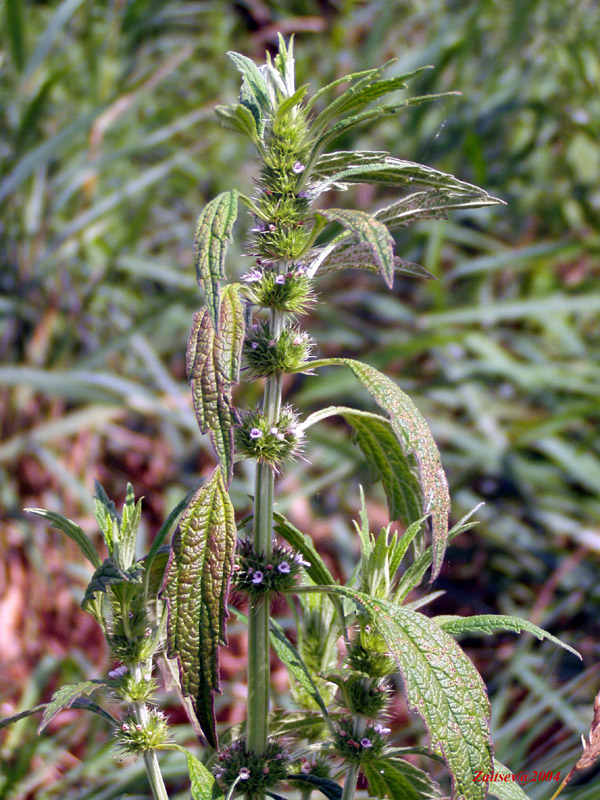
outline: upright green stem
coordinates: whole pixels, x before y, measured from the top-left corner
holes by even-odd
[[[359,765],[350,765],[347,769],[344,780],[343,791],[341,800],[353,800],[355,794],[359,772]],[[359,716],[355,718],[354,731],[355,738],[359,739],[364,732],[366,725],[366,720],[362,717]]]
[[[155,750],[149,750],[143,753],[143,758],[148,778],[151,788],[155,800],[169,800],[168,794],[163,780]],[[135,712],[135,716],[141,726],[145,727],[148,723],[149,719],[148,708],[144,701],[139,701],[134,704]],[[138,681],[142,678],[144,665],[138,664],[135,668],[135,675]]]
[[[270,651],[269,628],[270,604],[268,595],[263,598],[251,601],[249,612],[248,671],[248,700],[247,733],[249,749],[259,753],[264,752],[267,745],[270,684],[270,672],[269,655]],[[274,478],[272,470],[265,463],[258,463],[256,473],[254,523],[254,548],[256,552],[268,554],[272,551]],[[263,406],[263,410],[269,422],[275,424],[280,414],[282,378],[281,374],[275,374],[266,378]],[[274,338],[279,335],[283,320],[280,312],[271,311],[271,328]]]

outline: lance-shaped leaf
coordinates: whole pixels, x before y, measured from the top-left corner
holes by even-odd
[[[90,680],[74,684],[63,686],[54,693],[50,702],[45,708],[42,720],[38,728],[38,733],[41,733],[54,718],[62,711],[71,708],[77,700],[84,698],[88,698],[100,688],[109,686],[109,684],[103,681]]]
[[[472,184],[460,180],[451,174],[442,172],[431,167],[418,163],[387,156],[383,161],[344,169],[329,176],[325,181],[314,186],[313,191],[324,192],[331,183],[366,183],[390,186],[411,186],[420,185],[429,186],[439,191],[448,192],[456,192],[489,197],[483,190]],[[496,203],[502,202],[496,199]]]
[[[116,563],[121,569],[126,570],[134,564],[138,530],[141,518],[141,498],[136,504],[132,485],[128,483],[125,503],[123,509],[119,528],[115,532],[115,539],[113,544],[114,550],[114,558]]]
[[[390,379],[372,367],[351,359],[333,358],[313,362],[312,367],[338,364],[348,366],[380,407],[388,413],[393,430],[407,453],[411,453],[416,458],[423,504],[422,513],[431,515],[433,540],[433,559],[432,580],[436,578],[440,571],[445,551],[448,532],[448,519],[450,508],[450,499],[447,479],[441,464],[439,451],[427,423],[410,398]]]
[[[349,268],[368,270],[375,273],[381,272],[375,260],[372,248],[366,244],[350,241],[342,242],[321,261],[317,271],[321,275]],[[428,279],[435,279],[434,275],[418,264],[404,260],[397,256],[393,257],[394,272],[401,274]]]
[[[225,106],[216,106],[215,111],[223,126],[240,133],[252,141],[259,150],[263,150],[262,143],[259,136],[255,117],[250,109],[244,105],[239,103]]]
[[[369,797],[387,798],[407,800],[436,800],[442,796],[439,786],[424,772],[404,759],[395,757],[388,757],[375,760],[364,764],[363,771],[369,783]]]
[[[209,434],[219,457],[228,483],[231,479],[233,467],[233,426],[234,422],[232,398],[232,389],[239,379],[241,354],[244,337],[244,317],[237,284],[225,287],[220,306],[218,326],[215,330],[209,311],[205,308],[195,314],[187,352],[187,370],[192,389],[194,406],[201,431]]]
[[[393,429],[390,421],[376,414],[356,410],[342,406],[331,406],[314,413],[307,418],[301,428],[305,429],[316,422],[333,415],[340,415],[350,424],[354,431],[356,442],[361,449],[366,459],[374,481],[381,480],[387,497],[391,521],[401,519],[408,525],[421,516],[421,493],[418,480],[413,471],[416,467],[414,460],[405,450]]]
[[[344,169],[363,166],[374,163],[382,163],[389,154],[387,151],[348,151],[344,150],[322,154],[318,159],[313,169],[311,178],[326,178],[339,172]]]
[[[347,596],[365,609],[375,630],[382,636],[398,665],[405,687],[409,710],[420,715],[429,733],[430,750],[444,759],[452,776],[455,800],[484,800],[487,793],[487,786],[474,780],[477,771],[488,774],[493,770],[492,753],[489,726],[490,708],[484,684],[477,670],[452,637],[433,621],[421,614],[343,587],[320,587],[322,590]],[[317,587],[297,587],[307,591]]]
[[[371,215],[361,211],[341,209],[326,209],[318,212],[317,216],[329,221],[334,221],[339,223],[355,237],[361,243],[365,245],[371,250],[374,261],[387,284],[391,288],[393,284],[394,270],[394,242],[393,238],[385,226]]]
[[[219,644],[226,644],[227,600],[236,541],[236,528],[233,508],[226,490],[221,469],[218,467],[208,481],[198,490],[181,521],[173,540],[172,551],[165,578],[163,595],[168,605],[168,657],[178,659],[181,687],[184,694],[191,697],[199,723],[210,745],[218,748],[214,710],[214,692],[220,691],[218,652]]]
[[[257,124],[260,131],[263,117],[270,111],[270,103],[267,83],[261,71],[251,59],[233,50],[227,53],[243,77],[243,81],[240,96],[240,102],[248,107],[255,116]]]
[[[434,618],[436,622],[446,631],[455,636],[463,634],[481,634],[490,635],[498,631],[509,631],[517,633],[524,631],[530,633],[540,640],[546,639],[567,650],[581,659],[581,655],[572,647],[538,626],[524,619],[508,615],[493,615],[477,615],[469,617],[452,616],[448,615]]]
[[[459,189],[455,187],[444,190],[434,189],[414,193],[391,204],[375,213],[375,217],[386,225],[390,231],[404,227],[421,220],[445,218],[447,211],[503,204],[501,200],[476,187]]]
[[[196,272],[198,282],[205,294],[207,306],[214,326],[218,328],[220,298],[219,282],[225,277],[224,265],[227,243],[231,240],[232,231],[238,212],[238,191],[232,190],[218,195],[205,206],[198,219],[194,243]]]
[[[108,712],[92,701],[85,697],[80,697],[73,700],[70,707],[80,710],[84,710],[93,712],[112,725],[117,725],[118,721]],[[41,712],[48,708],[49,703],[44,703],[18,713],[9,717],[0,718],[0,730],[20,720]]]
[[[61,530],[76,543],[83,554],[95,568],[100,567],[102,562],[91,541],[79,525],[67,518],[57,513],[37,508],[26,508],[24,511],[35,514],[46,519],[50,522],[51,526]]]
[[[319,791],[329,800],[341,800],[343,793],[342,787],[334,781],[328,778],[325,778],[310,774],[291,774],[286,778],[293,783],[299,783],[303,789],[315,788]]]

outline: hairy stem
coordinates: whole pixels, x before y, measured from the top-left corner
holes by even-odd
[[[268,722],[270,679],[269,655],[270,651],[269,630],[270,603],[268,595],[263,598],[252,601],[249,611],[248,674],[248,709],[247,726],[248,748],[260,754],[265,751],[268,737]],[[273,471],[264,463],[258,463],[256,473],[254,523],[254,550],[259,553],[269,554],[272,549],[274,479]],[[282,378],[281,374],[275,374],[266,378],[263,406],[263,410],[269,422],[275,424],[279,416],[281,405],[281,393]],[[283,320],[279,312],[271,311],[271,329],[275,339],[279,335]]]
[[[163,780],[155,750],[149,750],[143,753],[143,758],[148,778],[151,788],[155,800],[169,800],[168,794]],[[147,726],[149,719],[148,707],[145,702],[139,701],[134,704],[135,716],[141,726]],[[138,664],[135,668],[135,676],[138,681],[142,678],[144,664]]]
[[[353,800],[355,794],[359,772],[359,765],[349,765],[346,772],[341,800]],[[359,739],[364,732],[366,726],[366,722],[364,718],[359,716],[355,718],[354,731],[355,738]]]

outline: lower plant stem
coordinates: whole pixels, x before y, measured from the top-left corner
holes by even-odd
[[[260,754],[266,750],[268,737],[268,720],[270,685],[270,668],[269,661],[270,647],[269,630],[270,600],[268,594],[262,598],[251,601],[248,620],[248,699],[247,732],[248,748]],[[267,555],[272,551],[274,473],[265,463],[258,463],[256,473],[254,519],[254,537],[253,541],[255,552]],[[273,374],[266,379],[263,406],[263,411],[269,423],[276,424],[281,408],[282,380],[281,374]],[[279,336],[283,320],[279,312],[271,311],[271,330],[274,338]]]
[[[168,794],[163,780],[155,750],[149,750],[143,753],[143,758],[148,778],[151,788],[155,800],[169,800]],[[149,719],[148,707],[145,702],[139,701],[134,704],[135,716],[141,726],[147,726]],[[135,675],[138,681],[141,679],[144,665],[139,664],[135,668]]]

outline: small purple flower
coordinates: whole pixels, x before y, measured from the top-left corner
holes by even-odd
[[[242,276],[241,280],[248,283],[259,281],[262,277],[262,272],[254,267]]]
[[[311,563],[304,560],[303,561],[302,557],[299,553],[294,556],[294,560],[301,566],[307,568],[311,567]]]
[[[108,672],[108,677],[112,679],[117,679],[125,675],[128,671],[128,666],[122,665]]]
[[[278,571],[281,573],[286,574],[290,573],[290,568],[291,570],[289,563],[284,561],[285,562],[281,562],[278,566]]]
[[[224,774],[224,772],[223,770],[219,770],[215,773],[215,777],[218,779],[222,778]]]
[[[262,572],[257,570],[254,574],[252,579],[252,583],[256,585],[260,584],[262,582],[263,578],[263,574]]]
[[[257,428],[254,428],[250,430],[249,435],[251,439],[257,439],[261,438],[263,434],[261,430]]]
[[[298,161],[294,164],[293,169],[294,174],[299,174],[303,172],[305,168],[305,165]]]
[[[249,769],[244,767],[242,767],[239,772],[239,776],[241,780],[245,780],[244,781],[249,779],[251,774]]]
[[[275,279],[275,283],[280,285],[285,284],[285,276],[283,275],[278,275]]]
[[[251,348],[254,350],[258,349],[259,346],[257,342],[253,341],[251,344]]]
[[[363,748],[368,748],[372,747],[372,743],[370,739],[366,737],[365,737],[361,739],[360,743]]]
[[[374,725],[374,731],[380,734],[383,735],[391,733],[391,729],[383,726],[379,723],[378,723]]]
[[[277,427],[273,427],[270,429],[270,433],[273,435],[277,436],[279,432]]]

